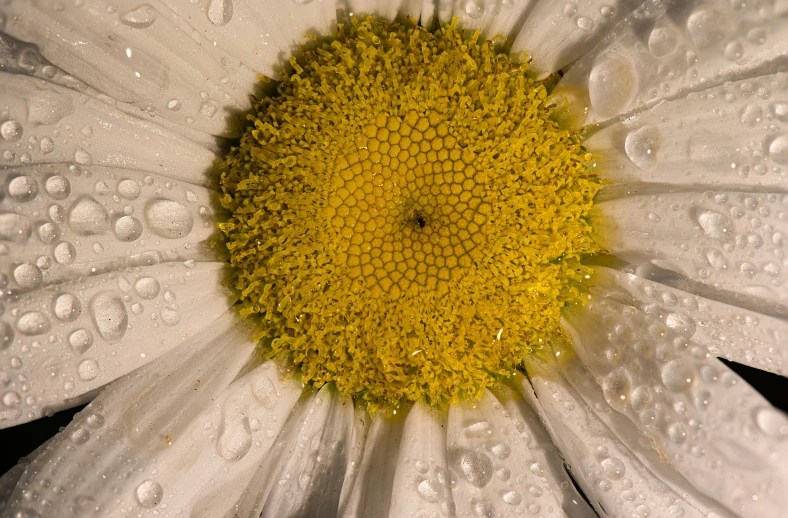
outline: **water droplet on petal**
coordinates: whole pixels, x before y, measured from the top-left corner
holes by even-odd
[[[81,315],[82,307],[80,300],[76,296],[67,293],[56,296],[54,303],[54,312],[57,318],[63,321],[74,321]]]
[[[68,341],[70,346],[77,352],[81,354],[88,350],[92,345],[94,341],[93,335],[89,330],[82,328],[75,330],[69,334]]]
[[[160,484],[152,480],[145,480],[135,489],[135,497],[138,503],[143,507],[148,508],[152,508],[158,505],[161,501],[163,497],[163,489]]]
[[[225,25],[230,22],[233,14],[233,5],[232,0],[211,0],[208,6],[207,13],[208,19],[215,25],[220,27]]]
[[[125,215],[115,220],[113,230],[116,236],[120,241],[129,242],[136,240],[141,236],[143,230],[143,226],[140,220],[133,216]]]
[[[70,182],[64,177],[59,175],[55,175],[48,178],[45,183],[45,190],[51,197],[57,200],[62,200],[68,197],[71,191]]]
[[[426,479],[417,484],[417,491],[421,498],[430,503],[435,503],[442,499],[444,494],[444,490],[442,486],[433,482],[433,481]]]
[[[625,140],[625,151],[629,159],[640,169],[647,170],[654,168],[657,162],[658,154],[662,141],[662,136],[660,132],[656,127],[650,126],[644,126],[628,134]]]
[[[771,408],[760,408],[755,411],[754,417],[756,424],[761,431],[768,436],[779,439],[788,439],[788,418],[783,414]]]
[[[138,295],[144,299],[153,299],[160,293],[160,286],[158,281],[151,277],[143,277],[135,282],[134,288]]]
[[[84,196],[77,201],[72,207],[69,212],[68,217],[69,224],[73,231],[79,235],[86,236],[103,234],[109,230],[109,216],[104,206],[90,196]]]
[[[605,473],[609,478],[614,479],[619,479],[623,477],[625,472],[625,466],[622,461],[613,457],[609,457],[601,461],[601,465]]]
[[[691,367],[680,360],[672,360],[661,369],[661,377],[664,384],[669,390],[676,392],[681,392],[688,389],[695,378],[695,374]]]
[[[145,207],[145,218],[153,232],[162,237],[170,239],[175,239],[184,237],[190,233],[193,227],[194,221],[193,215],[187,207],[180,203],[175,201],[163,199],[155,199],[148,202]]]
[[[128,316],[123,302],[121,298],[117,293],[110,291],[104,291],[94,296],[90,303],[90,310],[95,325],[102,337],[106,340],[111,343],[115,342],[121,339],[125,333],[128,326]]]
[[[158,13],[153,7],[147,4],[144,4],[136,8],[123,14],[120,18],[123,23],[131,27],[139,29],[143,29],[151,26],[156,20]]]
[[[629,105],[638,89],[638,77],[631,61],[623,56],[606,59],[594,66],[589,76],[588,87],[592,107],[599,116],[610,117],[617,115]]]
[[[478,488],[485,487],[491,481],[493,474],[493,464],[490,458],[483,452],[477,450],[469,453],[464,456],[461,462],[461,468],[466,479],[473,485]]]
[[[50,328],[50,322],[44,314],[38,311],[31,311],[23,314],[16,320],[16,327],[19,332],[25,335],[32,336],[39,335],[47,332]]]
[[[522,501],[522,496],[516,491],[512,490],[505,493],[502,498],[503,498],[504,502],[510,505],[519,505]]]
[[[99,375],[100,371],[98,362],[94,359],[86,359],[79,364],[77,371],[79,378],[84,381],[89,381],[94,379]]]
[[[788,165],[788,135],[781,135],[774,139],[769,146],[769,155],[774,162],[781,165]]]
[[[23,128],[21,124],[17,121],[13,120],[8,120],[0,125],[0,135],[4,139],[8,141],[18,141],[22,136],[23,132]]]
[[[23,289],[33,289],[39,286],[43,280],[43,273],[39,267],[30,263],[24,263],[17,266],[13,271],[13,277],[17,284]]]
[[[9,181],[7,189],[9,196],[14,200],[21,203],[30,201],[34,199],[38,193],[38,186],[36,181],[32,177],[24,175],[14,177]]]
[[[724,240],[732,237],[733,223],[729,217],[714,211],[707,210],[701,212],[697,218],[698,222],[705,233],[711,238],[717,240]]]

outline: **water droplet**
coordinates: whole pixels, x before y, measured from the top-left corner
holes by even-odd
[[[71,189],[70,182],[64,177],[59,175],[55,175],[48,178],[45,183],[45,189],[49,196],[57,200],[61,200],[65,199],[70,195]]]
[[[62,242],[55,246],[53,251],[53,255],[58,264],[65,265],[69,265],[73,263],[76,257],[76,249],[71,243],[67,242]]]
[[[265,373],[261,373],[261,374],[253,378],[250,386],[253,396],[266,408],[270,409],[274,407],[277,399],[277,391],[275,385]]]
[[[695,321],[686,315],[674,312],[667,315],[665,321],[666,325],[670,328],[686,338],[691,338],[694,334],[697,327]]]
[[[123,23],[131,27],[139,29],[143,29],[151,26],[156,20],[158,13],[153,7],[147,4],[144,4],[134,9],[123,14],[120,18]]]
[[[724,240],[732,236],[733,224],[730,218],[720,213],[713,211],[707,210],[701,212],[697,218],[698,222],[705,233],[711,238],[717,240]]]
[[[180,315],[177,311],[170,308],[163,308],[161,312],[162,321],[168,326],[172,327],[178,324],[180,320]]]
[[[57,318],[63,321],[74,321],[81,315],[82,307],[80,300],[74,295],[68,293],[64,293],[55,297],[54,306],[54,312]]]
[[[90,196],[84,196],[76,202],[69,212],[68,217],[69,224],[73,231],[79,235],[86,236],[97,235],[102,234],[109,230],[109,216],[104,206]]]
[[[686,441],[687,437],[687,431],[686,426],[682,423],[678,422],[674,422],[669,425],[667,429],[668,438],[673,442],[678,443],[682,443]]]
[[[703,48],[722,41],[724,34],[725,21],[718,12],[710,9],[699,9],[691,14],[687,19],[687,29],[693,41],[697,47]]]
[[[57,240],[59,236],[59,229],[53,222],[47,222],[42,224],[37,227],[37,234],[42,243],[46,244],[50,244]]]
[[[71,440],[75,443],[80,445],[88,442],[90,438],[90,434],[89,431],[83,428],[77,428],[70,432],[69,436]]]
[[[475,1],[467,1],[464,10],[467,16],[472,19],[480,19],[484,12],[484,8],[479,2]]]
[[[673,52],[676,48],[678,44],[678,36],[675,30],[670,27],[657,27],[649,34],[648,45],[649,51],[656,57],[663,57]]]
[[[33,289],[41,285],[43,278],[43,273],[39,267],[30,263],[24,263],[17,266],[13,271],[13,275],[14,279],[21,289]]]
[[[687,365],[680,360],[672,360],[661,369],[661,377],[664,384],[669,390],[676,392],[681,392],[689,388],[695,377],[694,371]]]
[[[21,124],[17,121],[13,120],[8,120],[0,125],[0,135],[4,139],[8,141],[18,141],[22,136],[23,132],[23,128]]]
[[[577,27],[583,31],[588,32],[593,31],[595,24],[593,20],[589,18],[585,17],[579,17],[576,23]]]
[[[621,56],[606,59],[594,66],[589,76],[588,89],[592,106],[598,115],[604,117],[612,117],[622,112],[632,101],[638,88],[638,77],[632,63],[626,57]]]
[[[7,188],[8,193],[12,199],[20,203],[30,201],[34,199],[38,193],[38,185],[34,179],[25,175],[21,175],[12,178],[9,182]]]
[[[444,490],[442,486],[433,482],[433,481],[426,479],[417,484],[417,491],[421,498],[430,503],[435,503],[442,499],[444,494]]]
[[[134,287],[139,296],[145,299],[152,299],[158,296],[160,289],[159,281],[151,277],[143,277],[136,281]]]
[[[180,101],[176,99],[171,99],[173,100],[168,101],[167,106],[168,109],[172,111],[178,111],[181,109],[182,105],[181,101]]]
[[[158,505],[162,501],[163,495],[163,489],[160,484],[152,480],[145,480],[135,489],[135,498],[142,507],[148,508],[152,508]]]
[[[782,122],[788,122],[788,103],[784,102],[778,102],[771,105],[770,109],[772,113],[776,119]]]
[[[430,463],[422,460],[419,460],[415,462],[415,467],[418,472],[422,474],[423,474],[428,472],[430,468]]]
[[[207,100],[202,103],[199,109],[199,112],[202,117],[206,119],[210,119],[216,114],[220,107],[219,104],[212,100]]]
[[[662,142],[662,135],[658,128],[651,126],[644,126],[628,134],[625,140],[625,151],[629,159],[640,169],[647,170],[654,168],[656,165],[658,157],[657,155]]]
[[[20,405],[22,400],[20,395],[16,392],[12,391],[9,391],[4,394],[2,401],[5,406],[10,408],[14,408]]]
[[[104,291],[94,296],[90,303],[90,310],[93,317],[93,321],[101,336],[109,342],[112,343],[121,339],[125,333],[128,325],[128,316],[125,307],[121,298],[117,293],[110,291]]]
[[[493,518],[496,514],[496,510],[494,505],[490,502],[485,500],[481,500],[474,505],[474,510],[477,516],[481,518]]]
[[[189,209],[180,203],[172,200],[162,199],[153,199],[146,204],[145,209],[145,218],[153,232],[162,237],[170,239],[175,239],[184,237],[190,233],[193,227],[194,219]]]
[[[94,341],[93,335],[89,330],[82,328],[72,331],[68,338],[69,345],[77,352],[81,354],[88,350],[92,345]]]
[[[712,267],[718,270],[723,270],[728,268],[728,262],[724,255],[720,250],[712,248],[706,251],[706,256],[709,262]]]
[[[141,191],[139,183],[133,180],[129,179],[124,179],[119,182],[117,187],[117,191],[120,196],[125,199],[129,200],[133,200],[137,199],[140,195]]]
[[[470,438],[474,438],[485,437],[491,435],[492,431],[490,426],[488,422],[484,421],[479,421],[468,426],[464,429],[464,433],[466,437]]]
[[[227,460],[240,460],[249,450],[252,443],[252,435],[248,417],[245,416],[238,418],[233,410],[230,420],[226,418],[223,424],[223,429],[217,443],[217,448],[221,457]]]
[[[769,146],[769,155],[774,162],[781,165],[788,165],[788,135],[781,135],[774,139]]]
[[[779,439],[784,439],[788,438],[788,420],[785,415],[771,408],[760,408],[755,411],[754,416],[756,424],[761,431],[768,436]]]
[[[47,332],[50,328],[50,322],[44,314],[38,311],[30,311],[21,315],[16,322],[16,327],[19,332],[25,335],[32,336],[39,335]]]
[[[98,362],[94,359],[86,359],[81,362],[77,368],[77,372],[80,379],[84,381],[90,381],[96,378],[99,374],[100,370]]]
[[[601,461],[601,465],[605,473],[609,478],[614,479],[619,479],[623,477],[625,472],[625,466],[622,461],[613,457],[609,457]]]
[[[502,498],[503,498],[504,502],[510,505],[519,505],[522,501],[522,496],[516,491],[512,490],[505,493]]]
[[[49,137],[43,137],[40,141],[39,146],[40,152],[45,155],[50,153],[55,150],[55,145],[53,140]]]
[[[493,473],[493,464],[490,458],[483,452],[477,450],[469,453],[464,456],[461,462],[461,468],[466,479],[474,486],[480,488],[484,487],[491,481]]]
[[[75,163],[83,166],[92,165],[92,156],[88,152],[81,148],[78,148],[74,154],[74,159]]]
[[[602,383],[603,393],[606,400],[612,407],[620,407],[625,406],[630,395],[631,389],[631,382],[628,374],[624,369],[619,368],[607,374]]]
[[[504,443],[500,443],[495,445],[491,448],[492,453],[499,459],[504,460],[509,457],[511,453],[511,449],[509,445]]]
[[[735,61],[742,57],[743,52],[743,48],[741,44],[737,41],[732,41],[725,45],[723,52],[724,57],[731,61]]]
[[[113,229],[116,236],[120,241],[129,242],[136,240],[141,236],[143,229],[142,223],[135,217],[126,215],[115,220]]]

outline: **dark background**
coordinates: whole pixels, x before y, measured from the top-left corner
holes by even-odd
[[[33,422],[0,431],[0,475],[4,473],[18,462],[19,458],[28,454],[70,422],[74,414],[85,407],[81,406],[76,408],[60,412],[49,418],[43,418]],[[722,360],[760,392],[773,404],[788,413],[788,378],[768,373],[749,367]]]

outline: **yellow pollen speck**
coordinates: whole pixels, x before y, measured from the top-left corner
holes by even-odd
[[[234,269],[233,282],[241,295],[240,314],[260,321],[260,336],[270,356],[285,355],[298,367],[304,381],[317,386],[332,381],[342,393],[367,402],[372,411],[381,405],[422,400],[437,407],[480,395],[483,389],[510,375],[525,357],[560,335],[560,309],[567,303],[581,301],[580,283],[590,270],[579,263],[584,255],[596,252],[587,216],[601,182],[586,168],[591,159],[575,135],[562,129],[552,120],[545,85],[526,76],[526,66],[515,63],[474,34],[465,34],[450,23],[433,33],[414,24],[404,25],[369,19],[339,26],[337,38],[291,61],[293,72],[272,95],[259,100],[249,117],[250,127],[220,166],[223,205],[233,216],[220,224]]]

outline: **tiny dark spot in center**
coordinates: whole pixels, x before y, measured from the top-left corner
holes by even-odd
[[[425,219],[421,216],[419,214],[416,219],[416,223],[419,227],[420,228],[424,228],[426,224],[426,223]]]

